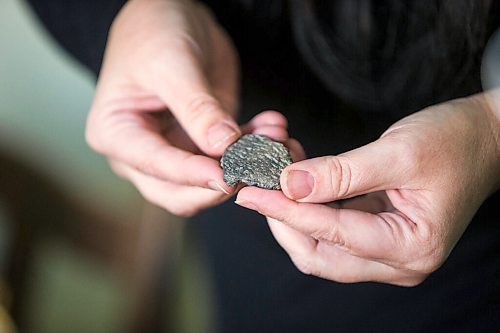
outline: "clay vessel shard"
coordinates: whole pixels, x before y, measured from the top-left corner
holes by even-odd
[[[249,134],[243,136],[236,142],[227,148],[221,159],[221,164],[224,175],[224,180],[229,186],[233,186],[239,183],[244,183],[248,185],[255,186],[266,189],[280,190],[280,176],[284,168],[293,163],[288,149],[282,143],[276,142],[262,135],[257,135]]]

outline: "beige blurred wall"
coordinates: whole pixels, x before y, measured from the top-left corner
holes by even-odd
[[[125,216],[138,208],[130,203],[137,203],[137,193],[131,186],[114,176],[109,169],[105,160],[90,150],[84,141],[84,131],[86,115],[91,104],[94,88],[94,78],[81,66],[68,56],[45,32],[26,4],[19,0],[0,0],[0,150],[12,152],[28,163],[32,164],[60,186],[71,196],[93,207]]]
[[[86,115],[92,100],[94,85],[92,76],[66,54],[45,32],[26,4],[20,0],[0,0],[0,152],[8,152],[39,171],[70,198],[89,209],[99,211],[117,221],[131,221],[133,216],[140,215],[142,201],[132,187],[112,174],[105,160],[90,150],[84,141],[84,131]],[[26,301],[26,321],[24,325],[31,332],[45,333],[82,332],[103,333],[121,332],[126,301],[123,280],[108,268],[84,256],[65,239],[48,239],[36,247],[36,258],[30,270],[29,300]],[[0,199],[0,265],[5,265],[9,244],[9,215]],[[40,223],[50,220],[51,216],[40,216]],[[0,278],[4,267],[0,267]]]

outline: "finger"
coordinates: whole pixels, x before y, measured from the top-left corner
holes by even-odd
[[[288,121],[284,115],[277,111],[268,110],[260,113],[253,117],[247,124],[249,132],[258,127],[266,125],[282,127],[282,128],[287,129],[288,125]]]
[[[281,176],[281,186],[286,196],[297,201],[304,202],[324,203],[380,190],[400,188],[408,178],[413,166],[408,153],[402,153],[400,145],[394,144],[388,139],[381,139],[375,142],[338,156],[327,156],[306,160],[293,164],[285,169]]]
[[[403,255],[403,249],[408,237],[413,232],[412,225],[403,221],[403,217],[396,214],[384,213],[389,215],[381,216],[355,210],[332,208],[324,205],[305,203],[298,203],[288,198],[278,191],[269,191],[253,187],[246,187],[239,192],[236,203],[248,208],[255,210],[264,215],[280,221],[297,230],[318,240],[322,240],[335,245],[354,255],[369,259],[388,261],[396,259]]]
[[[108,118],[92,120],[88,127],[87,137],[90,145],[96,150],[110,157],[126,164],[141,172],[159,179],[173,182],[180,185],[190,185],[219,190],[228,194],[234,190],[225,184],[219,162],[206,156],[196,155],[172,146],[157,132],[154,123],[148,123],[141,114],[128,112],[120,114],[111,114],[104,113]]]
[[[301,264],[317,254],[315,253],[318,241],[311,237],[300,232],[273,218],[267,217],[267,222],[272,233],[279,245],[287,252],[294,263],[300,269],[303,265]]]
[[[275,141],[277,141],[282,142],[287,140],[288,138],[288,134],[287,130],[282,127],[273,125],[263,125],[252,130],[251,134],[261,135],[265,136]]]
[[[299,161],[305,159],[305,153],[303,147],[297,140],[289,138],[287,128],[288,122],[285,116],[276,111],[268,110],[270,111],[263,111],[254,117],[246,124],[242,127],[243,133],[248,133],[264,135],[276,141],[279,141],[284,143],[290,151],[293,161]]]
[[[288,253],[295,266],[304,274],[312,275],[339,282],[348,283],[371,281],[381,282],[405,286],[412,286],[417,284],[423,280],[424,276],[399,270],[385,264],[352,255],[330,244],[313,239],[277,220],[271,218],[267,218],[268,223],[273,235],[282,248]]]
[[[287,125],[287,121],[285,117],[280,113],[276,111],[264,111],[253,117],[249,122],[242,126],[243,133],[252,134],[257,134],[264,135],[274,140],[279,141],[284,141],[288,138]]]
[[[212,206],[229,198],[229,195],[213,190],[190,186],[177,185],[169,182],[161,181],[155,178],[143,174],[123,164],[114,162],[113,168],[119,175],[131,181],[140,192],[145,199],[163,208],[176,215],[188,217],[205,208]]]
[[[239,128],[231,115],[231,111],[224,108],[219,100],[215,97],[213,88],[207,78],[198,53],[193,48],[193,41],[186,37],[184,42],[177,42],[170,51],[166,52],[161,64],[153,69],[155,79],[152,87],[150,82],[145,82],[164,102],[191,138],[202,151],[213,156],[220,156],[228,145],[235,141],[241,134]]]
[[[296,139],[291,138],[286,141],[285,144],[288,148],[290,152],[292,159],[292,161],[297,162],[305,159],[306,155],[302,146]]]
[[[381,277],[379,273],[382,264],[353,256],[334,246],[326,244],[309,237],[279,221],[271,218],[267,218],[269,226],[274,236],[280,245],[289,255],[295,266],[303,273],[308,275],[312,275],[340,282],[357,282],[374,280]]]

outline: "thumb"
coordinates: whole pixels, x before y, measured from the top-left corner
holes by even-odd
[[[233,110],[226,110],[221,103],[215,96],[198,57],[192,52],[183,52],[175,57],[168,66],[164,66],[163,70],[156,75],[158,79],[154,88],[156,92],[166,105],[194,143],[205,153],[214,156],[221,155],[227,146],[238,139],[241,134],[239,127],[231,115]]]
[[[406,158],[411,155],[401,150],[406,150],[405,146],[398,144],[393,140],[383,138],[367,145],[337,156],[327,156],[300,161],[289,166],[282,172],[280,181],[283,192],[288,198],[302,202],[323,203],[356,196],[382,190],[399,188],[407,177],[412,163],[416,159]]]

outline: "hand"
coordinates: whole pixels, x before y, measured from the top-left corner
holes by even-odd
[[[242,134],[234,119],[237,110],[238,70],[236,54],[229,38],[204,6],[187,0],[134,0],[128,2],[114,21],[109,37],[103,66],[98,82],[96,94],[88,120],[86,136],[90,146],[107,157],[115,172],[131,181],[146,198],[173,213],[185,216],[191,215],[199,210],[225,200],[234,189],[224,183],[218,160],[224,149]]]
[[[500,123],[480,95],[431,107],[401,120],[386,131],[379,140],[341,155],[316,158],[295,163],[285,169],[281,177],[283,192],[262,190],[254,187],[243,188],[238,194],[237,203],[267,216],[271,230],[279,243],[288,253],[298,269],[305,273],[341,282],[376,281],[411,287],[421,282],[444,262],[483,201],[500,186]],[[340,199],[348,198],[383,190],[391,204],[385,206],[384,199],[369,212],[355,208],[336,208],[323,204]]]

